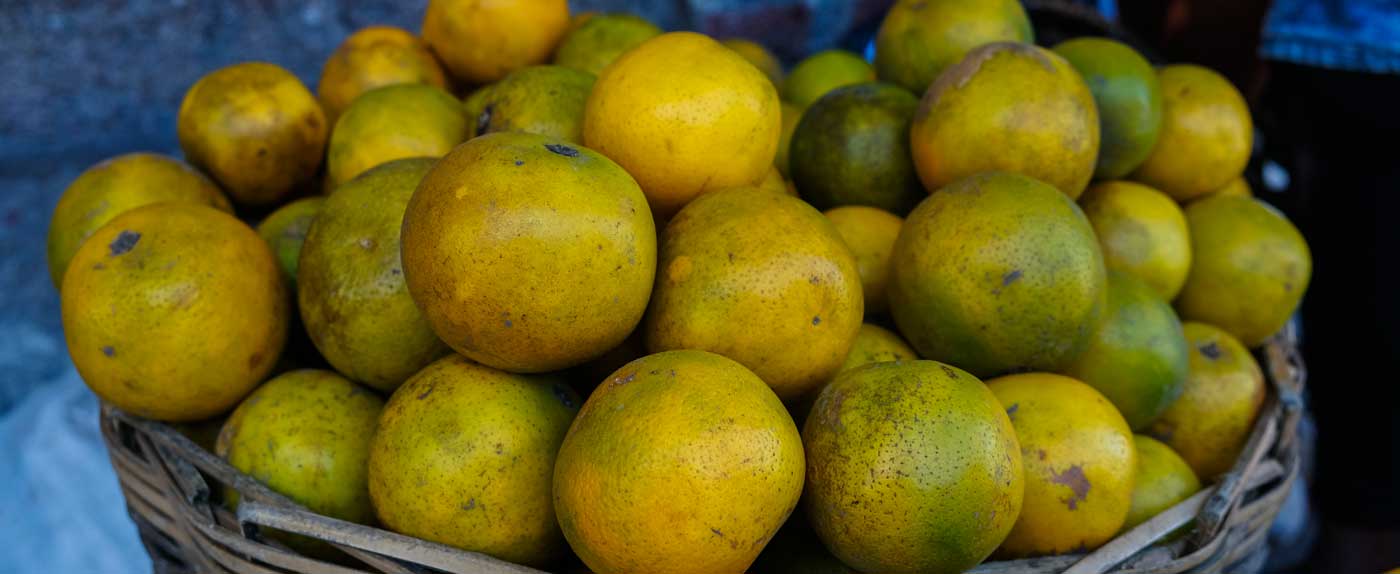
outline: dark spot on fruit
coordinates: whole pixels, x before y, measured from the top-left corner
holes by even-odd
[[[561,384],[557,384],[553,386],[552,391],[556,399],[567,408],[575,408],[575,402],[568,388]]]
[[[266,156],[268,152],[266,148],[259,148],[256,153],[258,158],[262,158]]]
[[[941,368],[947,377],[951,378],[957,378],[957,374],[955,370],[948,366],[940,364],[940,368]]]
[[[621,385],[626,384],[631,382],[635,379],[636,373],[635,371],[624,376],[620,376],[613,379],[612,383],[615,385]]]
[[[514,161],[514,165],[517,166],[522,166],[524,163],[524,161],[518,159]]]
[[[817,275],[813,275],[809,277],[809,283],[816,285],[820,283],[820,279]]]
[[[483,135],[489,127],[494,110],[494,104],[487,104],[478,116],[475,131],[473,135]]]
[[[722,538],[724,537],[724,534],[718,529],[711,527],[710,529],[713,534]]]
[[[503,444],[501,443],[497,443],[494,445],[495,449],[495,453],[499,455],[504,453],[503,452]]]
[[[393,275],[401,275],[402,273],[401,269],[396,268],[394,268],[390,270]]]
[[[435,389],[435,385],[430,385],[428,389],[427,389],[416,397],[420,400],[427,398]]]
[[[93,270],[105,270],[106,268],[105,264],[104,264],[100,262],[95,264],[92,267]]]
[[[1037,449],[1037,456],[1039,460],[1043,461],[1045,460],[1047,455],[1045,451],[1042,449]]]
[[[1012,405],[1006,408],[1006,414],[1014,420],[1015,413],[1019,410],[1019,403],[1013,403]]]
[[[560,144],[545,144],[545,148],[551,152],[566,157],[579,157],[579,150]]]
[[[729,262],[732,263],[735,261],[735,257],[734,253],[731,252],[727,254]]]
[[[469,501],[460,507],[464,510],[471,510],[475,509],[477,505],[475,499],[471,498]]]
[[[1198,346],[1198,350],[1202,355],[1211,360],[1218,360],[1222,355],[1222,353],[1217,344],[1218,343],[1212,341],[1203,345]]]
[[[261,363],[263,359],[263,354],[260,350],[251,355],[248,360],[248,369],[256,369]]]
[[[102,346],[101,350],[105,356],[109,357],[113,357],[115,354],[115,349],[111,346]]]
[[[1002,279],[1001,283],[1003,287],[1007,286],[1019,279],[1023,274],[1021,270],[1017,269],[1005,274]]]
[[[1085,500],[1090,489],[1091,485],[1083,471],[1081,465],[1072,465],[1062,473],[1051,470],[1051,482],[1069,487],[1073,495],[1060,500],[1067,505],[1070,510],[1077,510],[1077,504]]]
[[[508,319],[504,319],[504,326],[507,328],[513,328],[513,324],[512,320]]]
[[[812,319],[812,325],[815,326],[819,325],[821,322],[821,318],[818,316],[814,316]]]
[[[141,233],[126,230],[122,230],[118,235],[109,245],[109,252],[111,256],[116,256],[124,254],[133,249],[141,237]]]

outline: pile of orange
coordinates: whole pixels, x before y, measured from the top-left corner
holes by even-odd
[[[1209,484],[1236,460],[1266,391],[1252,354],[1298,307],[1311,272],[1308,248],[1291,223],[1239,185],[1251,146],[1252,122],[1241,94],[1216,72],[1187,64],[1155,68],[1125,44],[1094,37],[1041,49],[1017,1],[899,0],[878,32],[874,64],[844,51],[821,52],[785,70],[755,42],[662,30],[633,14],[569,14],[565,0],[430,0],[420,35],[388,26],[362,29],[328,58],[315,94],[278,65],[250,61],[211,72],[190,87],[177,117],[183,160],[149,153],[117,157],[89,169],[65,191],[50,226],[49,253],[70,353],[85,382],[105,400],[135,415],[171,422],[223,421],[216,450],[232,464],[314,511],[545,569],[581,564],[597,573],[756,573],[794,567],[869,572],[960,572],[990,557],[1042,556],[1092,549]],[[288,536],[291,547],[322,557],[331,547]]]

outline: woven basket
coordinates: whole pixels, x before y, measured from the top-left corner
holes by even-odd
[[[101,416],[102,432],[132,517],[159,572],[194,572],[256,574],[415,574],[429,569],[462,574],[532,573],[540,571],[442,545],[315,514],[272,491],[199,446],[167,425],[135,417],[104,403]],[[986,574],[1027,574],[1116,572],[1142,574],[1253,572],[1263,563],[1265,536],[1300,470],[1295,428],[1301,411],[1300,392],[1305,375],[1293,334],[1286,331],[1269,342],[1261,354],[1272,388],[1239,461],[1219,482],[1087,554],[984,563],[971,572]],[[336,564],[301,555],[261,534],[265,527],[323,540],[345,553]],[[220,503],[225,487],[238,491],[242,500],[235,514]],[[1153,544],[1192,521],[1191,534],[1168,544]]]

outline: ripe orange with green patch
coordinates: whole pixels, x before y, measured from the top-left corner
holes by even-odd
[[[512,374],[485,367],[454,353],[429,365],[409,379],[388,400],[371,443],[368,464],[369,493],[377,516],[389,530],[522,564],[543,568],[561,556],[566,549],[556,518],[551,489],[555,457],[580,404],[579,398],[565,383],[552,377]]]
[[[323,205],[322,211],[308,233],[300,257],[300,287],[297,293],[301,317],[312,342],[331,365],[348,377],[382,391],[392,391],[417,371],[448,352],[411,298],[403,274],[400,240],[403,214],[419,182],[435,163],[432,159],[418,158],[392,161],[368,171],[341,186]]]
[[[1084,350],[1106,304],[1106,278],[1102,255],[1090,224],[1072,200],[1049,185],[1024,176],[1005,173],[988,173],[961,180],[929,196],[907,217],[893,248],[888,296],[891,314],[903,335],[923,357],[947,362],[984,377],[1029,369],[1060,370]]]
[[[1021,512],[1025,477],[1020,446],[1009,417],[985,384],[961,369],[931,361],[903,361],[872,364],[842,373],[820,393],[804,425],[803,438],[807,453],[807,485],[803,503],[816,534],[841,561],[863,572],[962,572],[986,558],[1003,540]]]

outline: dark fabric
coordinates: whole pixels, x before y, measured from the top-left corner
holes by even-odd
[[[1277,159],[1291,173],[1290,187],[1284,197],[1264,196],[1282,207],[1305,234],[1312,250],[1314,265],[1312,282],[1303,305],[1304,353],[1310,372],[1309,387],[1318,427],[1318,463],[1314,494],[1326,520],[1354,526],[1395,529],[1400,526],[1400,423],[1396,374],[1400,361],[1400,219],[1400,155],[1394,142],[1400,130],[1400,77],[1328,70],[1276,63],[1258,116],[1266,137],[1266,155]]]

